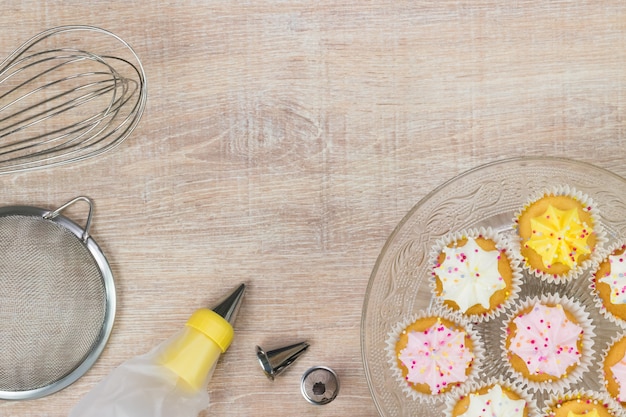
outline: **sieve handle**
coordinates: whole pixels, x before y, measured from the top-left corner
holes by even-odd
[[[87,241],[89,237],[89,230],[91,223],[92,219],[93,207],[93,201],[89,198],[84,196],[80,196],[71,200],[64,204],[60,207],[53,211],[47,213],[43,215],[43,219],[53,219],[60,215],[62,211],[71,205],[79,201],[84,201],[89,205],[89,209],[87,219],[83,231],[82,238],[83,242]]]

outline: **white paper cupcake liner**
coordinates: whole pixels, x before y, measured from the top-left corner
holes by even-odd
[[[515,392],[520,398],[526,402],[526,407],[529,417],[536,416],[538,412],[536,402],[532,396],[522,384],[509,381],[502,377],[492,377],[482,381],[476,381],[469,384],[454,396],[449,396],[446,400],[445,408],[444,412],[446,417],[452,417],[453,415],[454,408],[458,402],[466,396],[479,390],[486,387],[493,386],[497,384],[504,388]]]
[[[514,303],[518,297],[523,277],[521,267],[521,259],[518,252],[514,249],[510,241],[494,232],[491,228],[473,228],[451,233],[439,239],[431,249],[429,256],[430,273],[429,282],[430,289],[438,306],[454,314],[458,313],[461,314],[469,320],[476,323],[485,322],[497,317]],[[445,304],[445,298],[437,294],[436,285],[436,276],[433,268],[438,264],[437,260],[443,249],[453,242],[468,238],[475,239],[481,237],[494,241],[497,250],[505,254],[511,267],[512,273],[511,287],[509,290],[509,294],[504,302],[498,306],[482,314],[467,314],[463,311],[454,309]]]
[[[509,313],[507,318],[503,323],[501,339],[501,355],[502,359],[508,368],[508,373],[513,379],[526,385],[530,391],[539,391],[551,393],[559,393],[570,387],[571,384],[580,380],[584,373],[588,371],[593,359],[594,330],[595,326],[593,325],[588,313],[584,310],[581,304],[567,297],[551,294],[547,294],[539,297],[526,298],[519,303],[513,311]],[[566,376],[552,381],[538,382],[527,378],[513,368],[508,358],[509,351],[506,347],[506,341],[510,324],[517,316],[519,312],[531,307],[538,303],[552,305],[560,304],[566,310],[573,315],[576,320],[576,324],[583,329],[582,350],[579,364],[570,372]]]
[[[598,291],[597,291],[595,274],[599,268],[600,264],[610,255],[615,251],[626,245],[626,241],[620,240],[613,243],[602,251],[599,261],[594,261],[589,278],[590,283],[589,287],[593,295],[594,305],[605,318],[623,329],[626,329],[626,320],[615,315],[606,308],[605,303],[599,295]]]
[[[584,206],[589,208],[589,212],[594,224],[594,232],[596,236],[596,244],[594,249],[591,254],[590,258],[577,265],[564,274],[558,275],[546,273],[540,270],[531,267],[524,258],[522,264],[524,269],[534,276],[546,282],[558,284],[569,281],[578,277],[586,270],[601,259],[601,250],[598,250],[607,243],[606,233],[602,225],[601,219],[598,208],[593,200],[585,194],[568,185],[562,185],[553,187],[534,194],[528,201],[515,215],[513,221],[513,227],[516,232],[512,244],[515,251],[521,254],[521,244],[519,236],[517,233],[518,225],[518,220],[522,213],[532,204],[544,197],[549,195],[558,196],[568,196],[577,200]]]
[[[608,383],[607,375],[605,375],[604,368],[604,363],[608,354],[615,344],[625,338],[626,338],[626,332],[623,332],[612,337],[610,342],[606,346],[602,352],[601,359],[598,364],[598,375],[603,387],[606,394],[615,400],[618,404],[622,403],[626,403],[626,398],[620,399],[614,396],[609,392],[607,387]]]
[[[617,417],[625,417],[624,409],[612,398],[605,393],[588,390],[573,390],[561,394],[553,395],[546,401],[541,414],[542,416],[551,417],[555,416],[553,409],[561,407],[559,405],[572,400],[586,401],[590,401],[606,409],[611,414]]]
[[[396,324],[388,334],[386,342],[386,354],[394,377],[404,393],[411,399],[431,404],[443,401],[450,396],[455,395],[478,377],[482,363],[484,359],[484,347],[477,332],[472,327],[471,323],[458,314],[453,314],[449,312],[438,308],[430,310],[423,310],[415,314]],[[402,375],[402,371],[397,363],[397,359],[395,348],[400,335],[404,330],[408,326],[416,321],[430,317],[439,317],[450,321],[463,328],[472,342],[474,359],[466,380],[457,384],[446,391],[438,394],[428,394],[420,392],[410,387]]]

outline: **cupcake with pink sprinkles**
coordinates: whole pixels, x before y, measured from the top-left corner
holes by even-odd
[[[555,295],[545,295],[540,298],[536,297],[526,299],[510,315],[504,327],[502,343],[502,356],[509,367],[511,376],[527,385],[530,390],[540,390],[550,392],[557,392],[580,380],[583,373],[589,369],[593,353],[594,327],[589,316],[580,303],[568,298]]]
[[[475,378],[483,353],[483,349],[477,334],[473,331],[470,324],[459,317],[443,312],[432,314],[423,311],[416,316],[396,325],[389,335],[387,346],[388,357],[396,378],[404,391],[411,398],[429,402],[443,400],[447,395],[455,392]]]

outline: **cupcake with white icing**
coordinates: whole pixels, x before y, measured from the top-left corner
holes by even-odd
[[[451,312],[460,313],[473,322],[487,321],[497,316],[515,301],[518,295],[522,278],[519,258],[515,256],[515,252],[505,238],[496,234],[490,229],[470,229],[449,234],[438,241],[431,251],[430,260],[432,266],[431,289],[438,303]]]
[[[530,417],[536,414],[535,400],[521,384],[512,384],[501,377],[499,378],[491,378],[485,381],[473,383],[458,396],[449,398],[446,403],[445,417],[478,417],[495,416],[518,417]]]
[[[610,246],[607,250],[608,254],[594,267],[591,276],[591,289],[597,306],[602,314],[608,319],[621,327],[626,328],[626,243],[623,241],[619,241]]]

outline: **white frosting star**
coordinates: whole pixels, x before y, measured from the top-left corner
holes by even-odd
[[[611,303],[616,304],[626,304],[626,257],[625,254],[614,256],[609,256],[610,268],[610,274],[599,279],[600,282],[608,284],[611,288],[610,297]]]
[[[522,417],[527,403],[522,399],[514,400],[508,397],[502,390],[501,386],[497,384],[484,394],[470,394],[470,402],[468,408],[465,412],[458,417]]]
[[[497,250],[487,251],[481,248],[474,239],[468,238],[467,243],[461,247],[444,247],[445,260],[435,268],[435,272],[442,284],[442,297],[446,300],[454,301],[464,313],[474,305],[480,304],[484,308],[488,310],[490,297],[497,291],[503,289],[506,285],[498,269],[498,262],[501,253]]]

